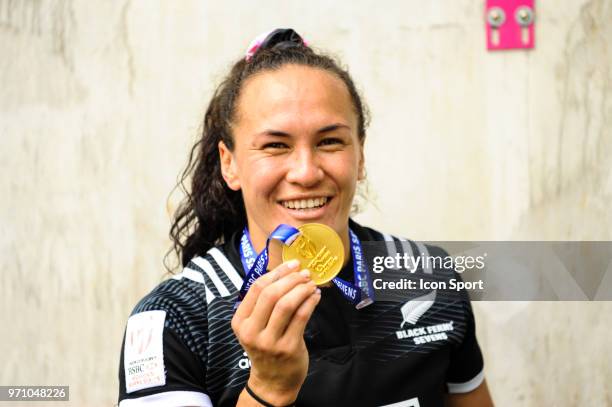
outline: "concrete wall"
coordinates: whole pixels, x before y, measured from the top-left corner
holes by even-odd
[[[612,240],[612,168],[612,0],[537,1],[536,50],[525,52],[487,53],[482,18],[484,1],[460,0],[369,2],[299,2],[129,1],[120,2],[0,0],[0,213],[3,231],[0,235],[0,384],[70,384],[72,405],[110,405],[116,401],[118,353],[125,322],[133,304],[164,277],[162,258],[168,246],[169,219],[167,198],[184,163],[213,87],[256,34],[274,27],[293,26],[316,46],[338,54],[349,67],[371,107],[372,118],[366,154],[373,203],[357,219],[378,228],[420,240],[489,239]],[[490,387],[498,405],[612,406],[610,340],[612,333],[612,303],[476,303],[475,309]]]

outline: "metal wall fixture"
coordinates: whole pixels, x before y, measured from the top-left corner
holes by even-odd
[[[534,0],[486,0],[485,15],[487,39],[487,50],[494,50],[521,49],[529,49],[534,48],[535,42],[534,33],[535,35],[534,24],[535,19],[534,4]]]

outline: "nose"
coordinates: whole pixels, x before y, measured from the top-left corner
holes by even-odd
[[[294,184],[297,184],[303,187],[310,187],[314,186],[323,180],[324,176],[324,172],[321,166],[316,153],[310,148],[297,148],[290,158],[289,164],[289,169],[286,176],[287,181]]]

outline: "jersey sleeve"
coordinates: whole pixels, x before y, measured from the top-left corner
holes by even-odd
[[[128,320],[122,344],[119,371],[119,407],[156,406],[197,406],[208,407],[212,405],[206,386],[206,356],[196,344],[206,342],[206,325],[202,319],[202,315],[206,315],[206,301],[200,298],[197,292],[183,282],[169,280],[140,302]],[[194,329],[193,318],[185,322],[184,314],[197,314],[199,327]]]
[[[467,393],[477,388],[484,381],[484,363],[481,351],[476,337],[475,328],[475,321],[468,293],[464,289],[460,294],[463,300],[465,313],[466,331],[462,342],[451,351],[451,360],[446,379],[449,393]],[[455,278],[460,279],[460,275],[457,274]]]

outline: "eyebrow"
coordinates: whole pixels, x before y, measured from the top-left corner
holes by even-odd
[[[349,126],[341,123],[335,123],[324,127],[320,128],[322,129],[317,130],[317,134],[322,134],[343,128],[351,130]],[[289,133],[277,130],[269,129],[261,132],[257,133],[257,135],[265,135],[281,137],[288,137],[292,136]]]

